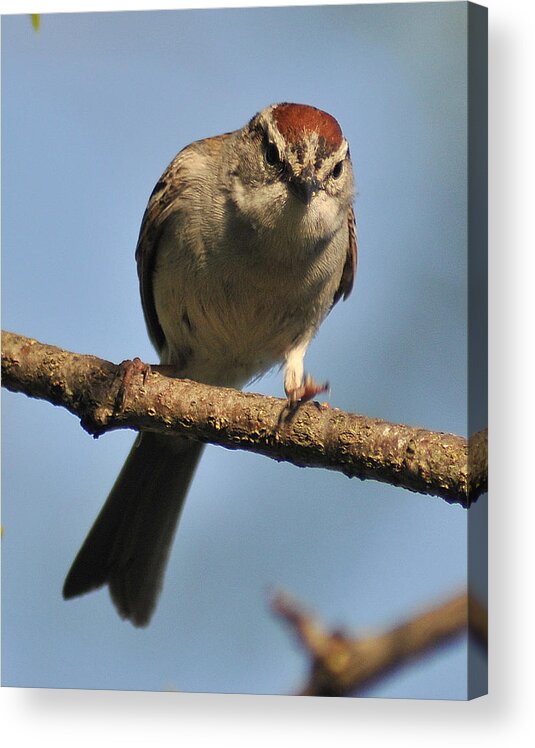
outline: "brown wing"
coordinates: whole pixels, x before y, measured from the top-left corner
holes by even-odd
[[[192,183],[188,179],[189,167],[186,163],[188,154],[196,150],[200,156],[211,157],[217,154],[227,134],[192,143],[179,152],[158,181],[151,195],[143,217],[135,254],[137,265],[143,311],[150,339],[160,353],[165,343],[165,336],[160,324],[156,310],[153,292],[153,274],[155,266],[159,241],[166,222],[177,211],[177,200]]]
[[[357,238],[355,217],[353,208],[351,207],[348,214],[348,244],[346,258],[339,287],[334,297],[332,305],[336,304],[341,297],[346,300],[350,294],[355,280],[357,263]]]
[[[181,151],[170,164],[157,183],[152,192],[143,217],[135,254],[136,259],[142,305],[149,336],[156,349],[160,352],[165,342],[165,336],[159,322],[154,302],[152,278],[155,265],[158,244],[165,221],[173,211],[174,203],[184,187],[184,181],[180,176]]]

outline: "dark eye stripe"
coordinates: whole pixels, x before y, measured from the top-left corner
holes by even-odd
[[[332,175],[334,179],[338,179],[341,175],[343,171],[343,167],[344,163],[343,161],[339,161],[334,167],[332,173]]]
[[[269,142],[266,146],[265,153],[265,158],[267,163],[272,166],[276,165],[280,163],[280,155],[278,149],[274,143]]]

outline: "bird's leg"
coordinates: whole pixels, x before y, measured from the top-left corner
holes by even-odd
[[[292,407],[298,404],[306,402],[313,399],[318,394],[328,391],[329,387],[328,383],[319,384],[308,374],[304,374],[304,356],[310,341],[306,340],[287,353],[286,358],[286,364],[284,380],[285,393],[288,399],[288,406]]]

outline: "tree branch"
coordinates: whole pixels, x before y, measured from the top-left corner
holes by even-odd
[[[487,489],[487,431],[476,434],[468,441],[461,437],[347,413],[323,404],[305,403],[284,418],[286,401],[279,399],[167,377],[153,370],[146,379],[137,375],[129,382],[120,409],[116,406],[121,370],[117,365],[93,356],[73,353],[6,331],[2,336],[2,385],[13,392],[18,392],[62,406],[80,418],[83,428],[96,437],[107,431],[123,428],[180,434],[193,439],[218,444],[230,449],[244,449],[304,467],[320,467],[342,472],[348,476],[380,481],[421,493],[439,496],[450,502],[467,506]]]
[[[342,696],[354,694],[405,663],[438,647],[469,630],[483,648],[487,648],[487,611],[472,598],[462,594],[439,606],[435,607],[380,635],[363,638],[352,638],[340,631],[327,631],[315,618],[303,611],[297,603],[285,594],[280,593],[272,600],[272,608],[293,630],[299,642],[311,659],[311,669],[309,678],[299,695],[332,696]]]

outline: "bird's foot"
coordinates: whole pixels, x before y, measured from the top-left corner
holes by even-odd
[[[127,392],[135,376],[139,374],[143,375],[143,384],[145,384],[147,377],[151,371],[151,366],[143,362],[139,357],[135,357],[132,361],[128,359],[123,361],[118,365],[115,379],[120,381],[114,405],[114,413],[121,412],[124,408]]]
[[[329,391],[329,383],[318,384],[308,373],[304,378],[301,385],[292,390],[286,390],[286,394],[288,399],[288,406],[292,408],[314,399],[318,394]]]

